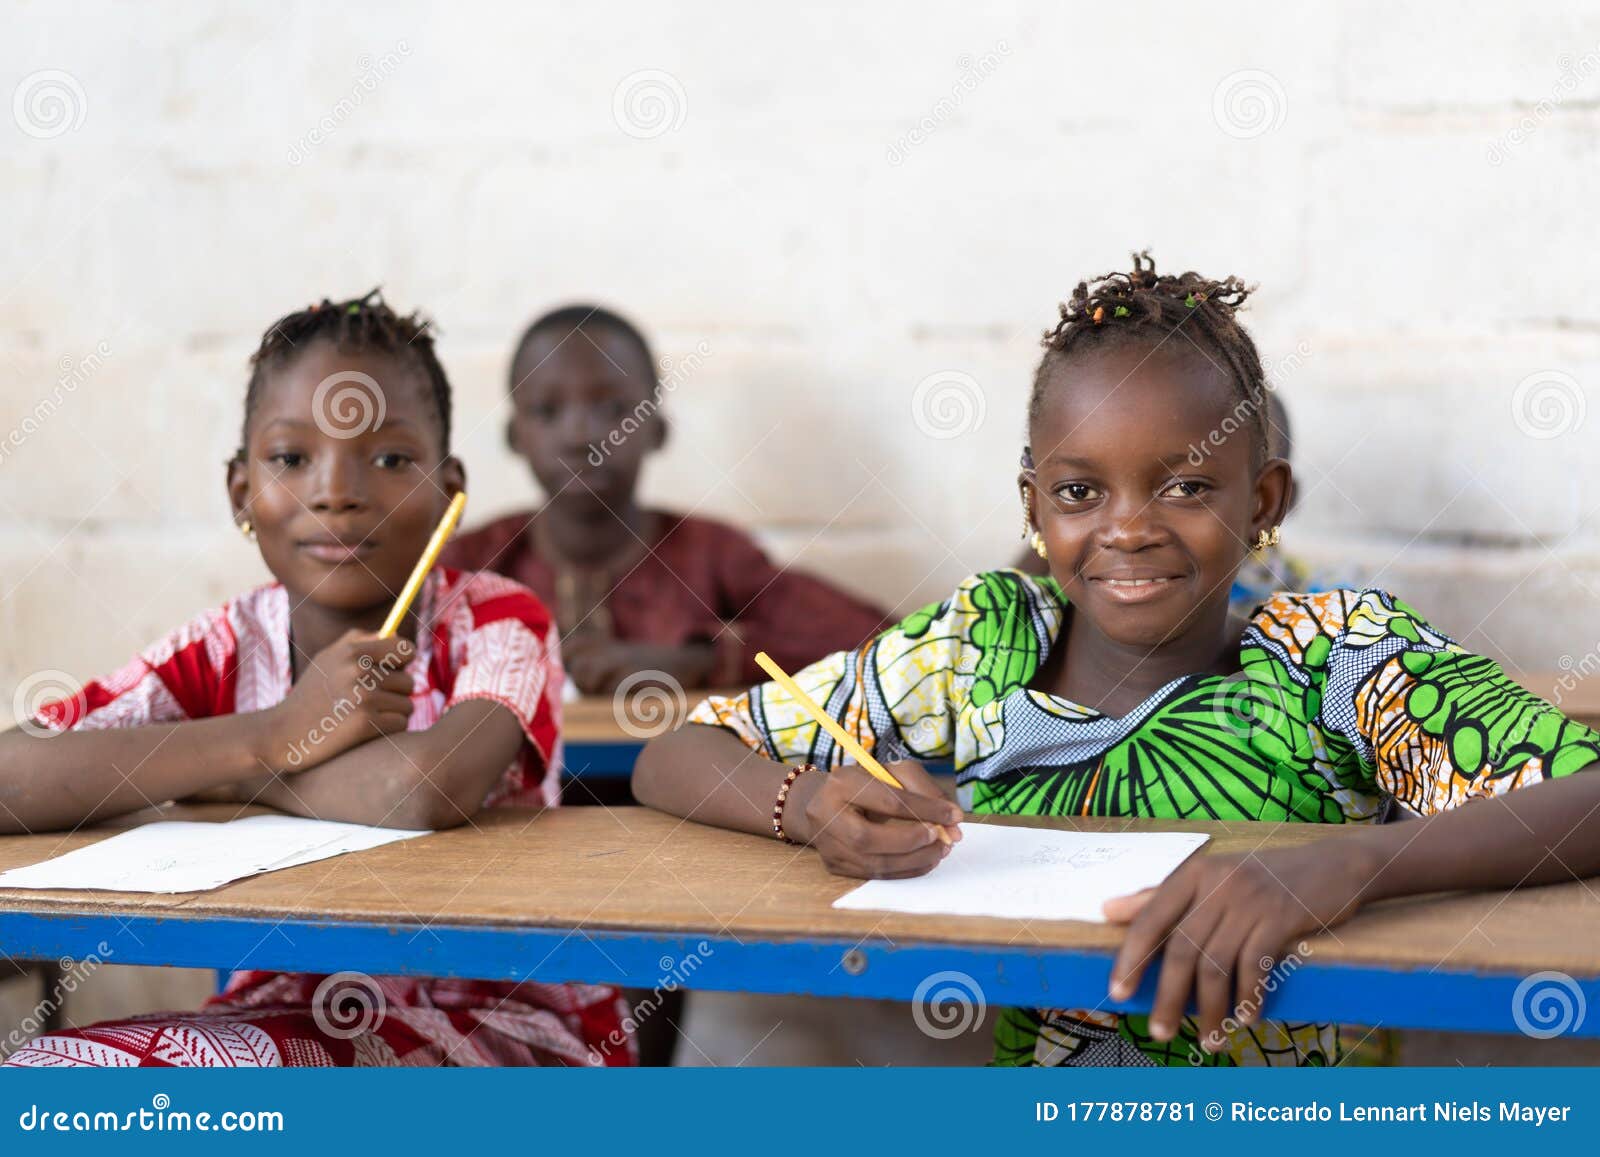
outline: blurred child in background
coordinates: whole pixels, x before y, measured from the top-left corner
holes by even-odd
[[[578,689],[587,694],[609,694],[627,675],[644,670],[663,673],[687,688],[747,684],[761,678],[751,656],[763,649],[787,667],[799,668],[832,651],[855,646],[886,625],[884,611],[809,574],[774,565],[748,534],[710,518],[643,507],[636,496],[639,473],[648,455],[664,446],[670,427],[660,407],[663,389],[650,346],[642,333],[622,316],[592,305],[572,305],[549,312],[528,326],[513,355],[510,378],[513,412],[506,431],[509,447],[526,461],[546,495],[543,506],[509,515],[456,539],[444,557],[453,566],[497,571],[531,588],[556,614],[567,672]]]

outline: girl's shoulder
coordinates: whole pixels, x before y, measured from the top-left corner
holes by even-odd
[[[1042,656],[1058,633],[1067,603],[1058,585],[1046,576],[1034,576],[1013,568],[1000,568],[966,576],[949,596],[919,608],[900,620],[880,641],[899,640],[904,647],[920,645],[933,638],[943,639],[960,653],[971,650],[981,654],[1011,652],[1020,649]]]
[[[1066,599],[1058,584],[1048,576],[1035,576],[1011,566],[976,573],[963,579],[952,594],[926,610],[941,614],[956,611],[981,618],[994,617],[1014,618],[1018,616],[1058,618],[1066,605]]]
[[[202,610],[163,637],[146,647],[140,656],[149,666],[159,668],[185,652],[200,651],[218,670],[235,653],[273,636],[288,639],[289,611],[287,596],[281,584],[274,581],[265,583],[232,596],[219,605]]]
[[[1460,650],[1453,639],[1431,626],[1416,608],[1383,588],[1367,587],[1335,589],[1311,593],[1277,591],[1257,606],[1250,616],[1245,643],[1268,641],[1281,646],[1292,660],[1313,662],[1336,647],[1356,651],[1387,643],[1386,649],[1417,647],[1432,650]]]
[[[464,570],[442,565],[434,571],[433,614],[453,631],[470,632],[501,622],[516,621],[543,637],[553,629],[553,619],[548,609],[530,588],[493,571]]]

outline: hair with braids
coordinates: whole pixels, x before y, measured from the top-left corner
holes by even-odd
[[[634,324],[619,314],[594,304],[575,303],[551,310],[534,320],[522,334],[515,349],[511,363],[510,384],[513,389],[520,383],[517,367],[529,345],[542,334],[551,333],[569,334],[581,330],[608,329],[636,348],[648,370],[649,379],[642,384],[647,392],[658,384],[656,360],[648,340]]]
[[[1060,320],[1042,338],[1046,350],[1036,372],[1028,407],[1029,426],[1038,418],[1050,372],[1074,354],[1133,344],[1158,345],[1181,328],[1188,340],[1173,344],[1178,351],[1198,351],[1230,377],[1251,433],[1252,455],[1257,464],[1267,456],[1268,390],[1259,354],[1252,338],[1235,317],[1254,289],[1232,275],[1218,282],[1191,271],[1176,275],[1158,273],[1148,251],[1133,254],[1133,270],[1113,273],[1076,285],[1070,300],[1059,306]]]
[[[400,316],[383,300],[380,288],[359,297],[337,302],[326,299],[283,317],[267,329],[250,361],[252,370],[246,392],[245,413],[241,443],[247,441],[250,421],[266,377],[319,340],[330,341],[340,353],[379,353],[413,361],[423,373],[440,423],[442,453],[449,454],[451,426],[451,387],[434,350],[434,324],[418,312]]]

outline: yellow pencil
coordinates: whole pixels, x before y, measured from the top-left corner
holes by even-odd
[[[861,744],[833,719],[785,672],[764,652],[758,652],[754,657],[756,663],[796,701],[863,769],[880,781],[896,789],[905,790],[903,785],[874,758]],[[934,825],[939,839],[948,845],[951,840],[941,825]]]
[[[467,495],[460,491],[453,499],[433,534],[379,633],[382,638],[393,637],[406,616],[426,577],[433,567],[460,518],[465,506]]]

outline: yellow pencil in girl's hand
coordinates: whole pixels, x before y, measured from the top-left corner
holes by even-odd
[[[785,672],[764,652],[758,652],[754,657],[756,663],[796,701],[861,767],[878,780],[898,790],[905,790],[904,786],[875,759],[861,744],[833,719]],[[947,845],[952,842],[942,826],[934,825],[938,838]]]
[[[429,572],[433,568],[464,510],[467,496],[463,490],[454,497],[433,534],[379,633],[382,638],[392,638],[403,621]]]

